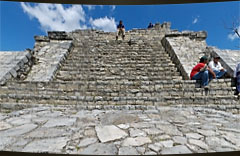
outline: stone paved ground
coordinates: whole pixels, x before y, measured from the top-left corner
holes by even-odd
[[[91,108],[84,109],[74,106],[56,106],[42,105],[42,106],[13,111],[5,111],[2,109],[0,115],[0,150],[11,151],[34,152],[39,152],[81,154],[105,154],[118,155],[130,154],[134,155],[149,154],[167,154],[190,153],[199,153],[229,151],[235,151],[240,150],[240,114],[211,107],[188,106],[162,107],[149,106],[145,109],[135,106],[132,111],[133,106],[116,107],[116,106],[103,109]]]

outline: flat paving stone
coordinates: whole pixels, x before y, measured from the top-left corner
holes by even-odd
[[[66,136],[68,134],[69,136],[69,131],[68,133],[65,129],[55,128],[41,128],[37,129],[35,131],[31,132],[25,136],[28,138],[28,137],[33,138],[43,138],[58,137]]]
[[[84,147],[94,143],[98,141],[97,140],[96,138],[86,138],[82,140],[81,140],[78,146],[79,147]]]
[[[164,149],[159,153],[164,154],[187,154],[192,153],[186,146],[182,145],[177,145],[179,146],[170,147],[172,148],[166,148]]]
[[[12,137],[2,136],[0,136],[1,140],[0,138],[0,150],[4,150],[5,147],[14,143],[16,139],[17,138]]]
[[[173,139],[174,143],[179,144],[186,144],[187,142],[187,138],[180,136],[175,136],[171,139]]]
[[[153,142],[147,137],[136,137],[134,138],[126,138],[123,142],[123,146],[141,146],[145,144]]]
[[[182,136],[183,135],[175,126],[171,125],[157,125],[157,128],[162,129],[160,130],[164,131],[165,134],[177,136]]]
[[[95,127],[95,129],[97,133],[97,135],[100,141],[103,142],[113,141],[119,139],[126,137],[128,134],[122,130],[117,127],[113,125],[109,125],[111,126],[99,126]]]
[[[16,117],[15,118],[7,120],[6,121],[10,123],[12,125],[16,125],[17,126],[25,124],[27,124],[31,123],[31,119],[27,119]]]
[[[111,144],[107,144],[97,143],[95,144],[93,144],[89,146],[79,153],[79,154],[90,155],[116,155],[118,151],[115,145]]]
[[[0,136],[19,136],[31,131],[37,127],[37,125],[35,124],[29,123],[31,124],[27,124],[19,126],[9,129],[6,130],[0,133]]]
[[[142,137],[146,136],[146,132],[143,131],[139,129],[130,129],[130,135],[131,137],[144,136]]]
[[[65,137],[58,137],[60,138],[55,138],[47,139],[37,140],[33,141],[26,146],[22,151],[25,152],[38,152],[36,153],[40,152],[40,153],[44,152],[55,153],[60,153],[62,150],[65,145],[66,147],[67,142],[69,139]]]
[[[118,156],[119,155],[139,155],[139,154],[135,148],[131,147],[123,147],[119,148]]]
[[[11,128],[12,126],[6,122],[2,121],[0,121],[0,131],[3,130],[5,130]]]
[[[205,137],[197,133],[188,133],[186,134],[185,134],[187,138],[198,139]]]
[[[201,140],[189,139],[189,143],[197,146],[203,149],[208,149],[208,145],[202,141]]]
[[[156,144],[152,144],[148,145],[148,148],[152,150],[153,150],[153,151],[158,153],[163,147],[163,145],[159,143],[154,143]]]
[[[51,118],[48,122],[43,125],[43,127],[47,127],[48,128],[52,127],[65,126],[71,126],[76,122],[76,118],[53,118],[53,119]]]

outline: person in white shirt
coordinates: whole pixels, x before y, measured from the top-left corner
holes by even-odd
[[[236,92],[233,94],[238,95],[240,92],[240,62],[239,62],[236,67],[235,72],[234,70],[234,75],[233,75],[235,79],[236,88]]]
[[[223,68],[220,62],[219,63],[220,57],[219,56],[215,56],[212,61],[211,60],[208,66],[213,70],[213,71],[216,75],[216,79],[218,79],[222,77],[227,71],[227,70]]]

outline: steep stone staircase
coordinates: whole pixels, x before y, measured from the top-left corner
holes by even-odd
[[[169,56],[165,51],[161,44],[161,40],[164,34],[151,33],[152,30],[148,30],[130,31],[126,33],[126,40],[115,41],[114,33],[107,33],[96,31],[82,31],[77,31],[72,33],[73,41],[73,47],[69,55],[57,73],[54,80],[49,82],[13,81],[9,82],[0,88],[0,103],[46,104],[66,104],[89,105],[151,105],[200,104],[227,104],[231,105],[239,104],[238,98],[233,95],[234,89],[231,83],[231,79],[227,79],[213,80],[210,84],[210,91],[205,91],[204,89],[196,87],[196,82],[192,80],[184,80]],[[145,34],[150,34],[149,37]]]

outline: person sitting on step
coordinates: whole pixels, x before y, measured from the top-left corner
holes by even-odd
[[[121,35],[123,40],[124,40],[125,34],[125,26],[123,24],[122,20],[120,20],[118,25],[117,26],[117,31],[116,40],[118,40],[118,36],[120,36]]]
[[[190,75],[190,79],[193,80],[201,80],[201,88],[209,89],[208,88],[208,86],[207,86],[209,82],[209,75],[212,75],[213,78],[216,78],[216,76],[214,72],[208,67],[207,62],[208,64],[208,60],[207,56],[202,56],[204,57],[201,57],[199,62],[192,70]]]
[[[218,79],[222,77],[227,71],[227,70],[223,68],[220,62],[219,63],[220,57],[218,56],[214,56],[212,61],[210,61],[209,66],[213,71],[215,73],[216,77],[216,79]],[[210,77],[210,81],[212,79],[211,75]]]
[[[234,75],[233,75],[235,80],[236,90],[234,94],[234,95],[238,95],[240,92],[240,61],[237,65],[235,70],[234,71]]]

